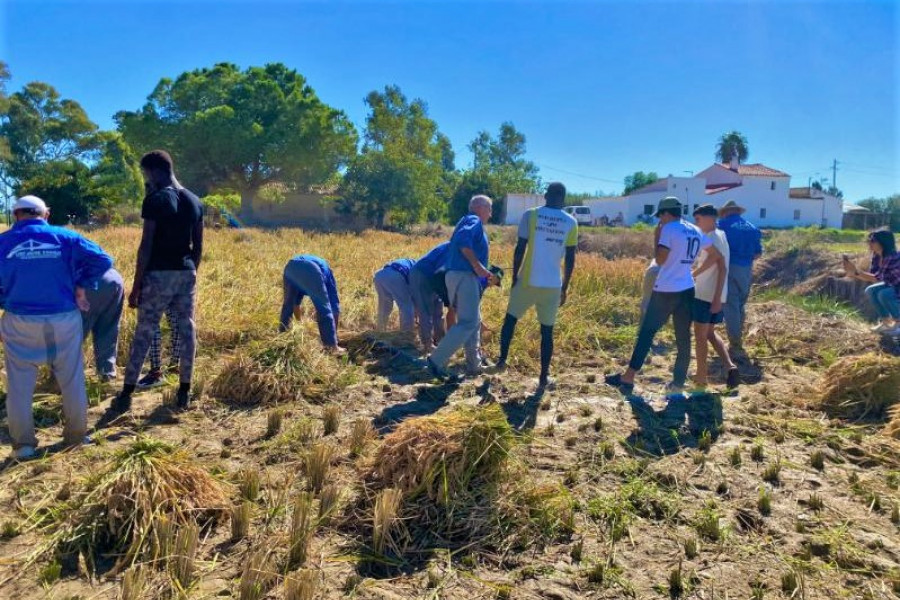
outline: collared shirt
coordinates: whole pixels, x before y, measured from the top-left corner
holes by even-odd
[[[463,254],[462,249],[469,248],[473,251],[477,259],[483,266],[487,267],[489,258],[489,241],[480,218],[474,214],[468,214],[459,220],[450,241],[450,245],[446,259],[445,266],[448,271],[462,271],[473,272],[472,266]]]
[[[762,235],[759,229],[740,215],[732,215],[719,220],[718,227],[725,233],[730,249],[730,265],[751,266],[756,256],[762,254],[762,248],[761,241]]]
[[[42,219],[29,219],[16,222],[10,229],[0,235],[0,306],[8,312],[21,315],[50,315],[78,310],[75,300],[75,287],[92,288],[113,264],[112,259],[96,244],[72,230],[50,225]]]
[[[900,298],[900,252],[896,252],[883,256],[873,255],[870,271],[874,276],[887,285],[892,286]]]
[[[431,249],[428,253],[416,261],[415,268],[429,277],[433,275],[438,270],[444,267],[448,250],[451,242],[447,241],[440,244]]]
[[[318,256],[312,255],[296,255],[290,261],[303,261],[315,264],[322,274],[323,280],[329,299],[332,310],[336,317],[340,312],[340,305],[338,292],[334,275],[328,262],[324,259]]]

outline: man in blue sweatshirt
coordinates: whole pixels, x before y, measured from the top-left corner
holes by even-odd
[[[46,220],[49,212],[44,202],[35,196],[23,196],[13,206],[14,226],[0,235],[0,305],[5,311],[0,324],[7,376],[7,421],[16,459],[33,457],[37,445],[32,409],[32,399],[40,365],[49,364],[62,392],[62,405],[65,422],[63,435],[65,443],[72,445],[83,443],[87,430],[87,400],[81,343],[83,338],[81,310],[89,310],[84,288],[94,287],[99,279],[112,267],[112,260],[100,247],[73,231],[49,225]]]
[[[299,319],[300,315],[299,307],[304,297],[309,296],[316,310],[318,327],[322,343],[327,352],[342,354],[346,351],[339,346],[337,334],[340,314],[340,303],[334,275],[327,261],[320,257],[312,255],[297,255],[288,262],[283,271],[283,301],[280,318],[280,332],[289,330],[292,316]]]
[[[418,319],[420,343],[425,354],[429,354],[434,348],[434,344],[441,340],[445,334],[443,319],[443,304],[432,284],[432,279],[436,272],[443,269],[450,241],[437,245],[417,261],[410,271],[409,278],[412,297]]]
[[[752,284],[752,264],[762,255],[761,234],[760,230],[742,216],[746,210],[730,199],[719,210],[718,228],[725,233],[730,251],[727,286],[728,296],[723,310],[726,329],[729,340],[729,351],[733,359],[737,353],[739,359],[743,357],[742,333],[746,319],[746,306]]]
[[[413,332],[415,320],[415,310],[410,287],[410,272],[415,263],[415,259],[401,258],[387,263],[378,271],[374,275],[373,280],[377,295],[377,331],[385,331],[388,319],[396,303],[399,313],[401,330],[405,332]]]

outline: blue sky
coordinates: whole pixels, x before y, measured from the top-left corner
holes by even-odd
[[[138,109],[159,79],[226,60],[245,66],[281,61],[303,73],[323,100],[346,111],[361,129],[365,118],[364,96],[370,90],[397,83],[408,96],[424,98],[441,130],[452,139],[460,168],[471,160],[464,146],[483,128],[495,133],[502,121],[510,120],[527,135],[528,156],[540,166],[544,180],[562,179],[572,191],[621,192],[623,176],[638,170],[679,175],[711,165],[716,138],[735,128],[750,138],[750,159],[791,173],[793,186],[806,185],[809,177],[830,177],[832,159],[839,160],[837,183],[850,201],[900,192],[900,116],[898,26],[900,11],[894,1],[626,2],[231,2],[193,1],[120,2],[0,0],[0,58],[11,65],[13,91],[27,81],[44,80],[81,104],[101,127],[110,128],[117,109]]]

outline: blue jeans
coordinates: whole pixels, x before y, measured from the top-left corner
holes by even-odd
[[[338,316],[332,305],[326,285],[324,275],[318,266],[312,261],[289,261],[284,270],[283,277],[284,293],[280,319],[280,331],[288,331],[293,313],[293,309],[301,303],[305,296],[309,296],[316,310],[318,327],[321,340],[324,346],[336,346],[338,342],[337,337],[336,320]]]
[[[900,299],[895,288],[882,282],[870,286],[865,289],[866,294],[881,319],[900,319]]]
[[[87,339],[88,335],[92,334],[96,373],[113,378],[116,373],[116,361],[120,323],[124,302],[124,285],[121,275],[114,269],[110,269],[99,281],[97,289],[87,289],[86,293],[91,309],[86,313],[82,313],[83,331],[83,338]]]

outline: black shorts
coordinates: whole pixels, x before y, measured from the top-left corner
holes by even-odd
[[[693,322],[703,324],[717,324],[722,323],[724,319],[723,312],[721,311],[715,314],[711,313],[711,303],[695,298],[694,297],[692,307],[692,318]]]

